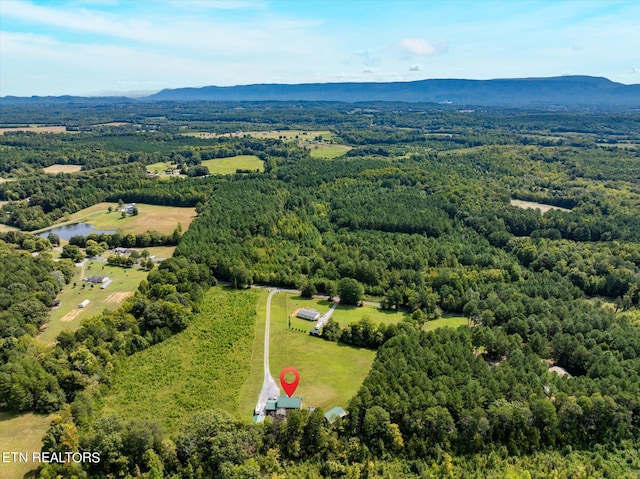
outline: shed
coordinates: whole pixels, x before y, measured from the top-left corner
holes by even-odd
[[[324,415],[324,419],[330,424],[331,424],[337,420],[338,418],[342,418],[346,416],[347,412],[341,407],[335,407],[327,411]]]
[[[112,279],[108,279],[102,283],[101,288],[101,289],[105,289],[112,283]]]
[[[85,308],[90,302],[87,298],[80,303],[78,305],[79,308]]]
[[[301,308],[297,313],[297,317],[308,321],[313,321],[317,320],[320,316],[320,314],[317,310],[309,308]]]

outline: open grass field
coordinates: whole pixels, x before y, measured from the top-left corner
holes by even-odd
[[[0,136],[6,132],[19,131],[27,131],[41,133],[64,133],[67,131],[65,126],[53,126],[35,125],[31,125],[26,127],[0,127]]]
[[[426,331],[431,331],[440,328],[444,327],[448,327],[455,328],[463,326],[467,326],[468,322],[466,317],[452,314],[444,314],[443,317],[435,320],[429,321],[424,325],[423,330]]]
[[[163,342],[127,358],[115,376],[109,395],[105,397],[103,414],[117,413],[126,419],[152,420],[160,422],[169,433],[175,432],[188,417],[198,411],[214,408],[222,409],[234,415],[250,420],[257,396],[252,398],[253,404],[249,410],[240,412],[240,386],[248,379],[251,364],[256,308],[259,293],[254,290],[233,290],[215,286],[206,293],[201,310],[185,330]],[[258,390],[263,382],[260,375]]]
[[[239,169],[257,171],[255,170],[264,171],[264,162],[254,155],[240,155],[238,156],[212,159],[203,161],[202,165],[207,167],[211,174],[234,174],[238,168]]]
[[[31,452],[40,451],[42,445],[42,439],[47,430],[54,415],[48,415],[22,414],[18,415],[0,412],[0,455],[3,451],[8,452],[22,452],[28,454],[29,461],[31,460]],[[21,479],[31,471],[35,470],[38,465],[32,462],[4,462],[0,459],[0,478],[5,479]]]
[[[45,173],[51,174],[66,173],[73,173],[78,172],[82,169],[82,165],[61,165],[55,164],[57,165],[52,165],[43,169]]]
[[[511,200],[510,203],[511,205],[526,209],[539,209],[541,212],[543,214],[551,210],[558,210],[568,212],[572,210],[564,208],[551,205],[534,202],[519,200]]]
[[[166,259],[172,257],[175,250],[177,246],[159,246],[155,247],[151,247],[145,248],[150,254],[151,256],[155,256],[157,258],[161,258]]]
[[[332,159],[343,155],[351,149],[351,147],[346,145],[325,143],[309,143],[303,146],[307,146],[310,150],[310,156],[313,158],[317,158]]]
[[[343,345],[287,329],[289,314],[293,311],[289,295],[285,293],[277,293],[272,300],[270,335],[270,361],[271,373],[277,381],[281,370],[286,367],[293,366],[300,372],[300,383],[295,394],[302,397],[303,407],[314,406],[327,410],[335,406],[346,407],[361,385],[368,373],[375,357],[375,351]],[[309,322],[304,322],[309,330]]]
[[[159,162],[151,164],[146,166],[146,171],[155,174],[160,174],[164,173],[168,169],[174,170],[173,169],[177,168],[177,164],[166,162]]]
[[[135,293],[141,280],[147,278],[148,272],[134,268],[126,269],[108,265],[101,261],[86,261],[84,268],[77,268],[77,272],[70,284],[65,286],[64,290],[57,297],[61,302],[61,306],[50,312],[50,319],[38,338],[47,343],[54,342],[59,333],[66,329],[74,331],[79,328],[82,320],[98,314],[106,308],[111,309],[117,308],[126,296],[121,293]],[[97,275],[107,276],[114,281],[104,290],[98,285],[91,286],[82,281],[82,277]],[[91,302],[84,308],[78,308],[78,304],[87,298]],[[112,296],[119,293],[119,296]]]
[[[0,232],[17,231],[18,231],[18,228],[3,224],[0,224]]]
[[[361,320],[363,316],[367,316],[376,323],[383,322],[387,324],[396,323],[408,316],[408,312],[386,311],[376,307],[367,305],[360,307],[339,304],[334,312],[332,318],[344,327],[351,323]],[[296,310],[300,308],[314,308],[322,314],[328,311],[332,303],[324,299],[315,298],[309,299],[293,294],[285,293],[279,293],[287,296],[285,301],[288,315],[293,315]],[[292,328],[310,330],[315,326],[315,322],[308,321],[295,317],[291,317],[291,324]]]
[[[299,370],[301,379],[296,395],[303,397],[303,406],[318,406],[326,410],[335,406],[347,406],[350,399],[357,391],[371,368],[376,352],[366,349],[356,348],[328,341],[299,332],[288,330],[289,317],[300,307],[312,307],[323,313],[332,305],[329,301],[317,298],[306,299],[294,294],[280,292],[273,297],[271,305],[270,365],[271,373],[278,383],[279,373],[284,367],[292,366]],[[265,290],[259,299],[250,377],[241,388],[241,409],[244,415],[253,409],[261,386],[263,372],[262,365],[265,311],[267,294]],[[385,311],[372,306],[356,307],[339,305],[333,316],[343,327],[368,315],[374,322],[397,323],[407,316],[406,312]],[[423,329],[427,331],[442,327],[458,327],[468,324],[465,317],[448,315],[440,319],[428,322]],[[309,331],[314,323],[291,317],[291,327]]]
[[[167,234],[171,234],[178,224],[182,224],[182,230],[186,231],[196,215],[195,208],[184,208],[143,204],[137,204],[139,215],[122,218],[120,212],[116,211],[118,207],[118,203],[109,203],[103,202],[79,211],[70,216],[64,223],[73,223],[82,221],[94,225],[97,230],[116,230],[125,233],[140,233],[151,230]],[[108,210],[109,205],[115,210],[109,214]]]

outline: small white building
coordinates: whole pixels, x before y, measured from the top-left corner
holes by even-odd
[[[82,301],[82,302],[78,304],[78,308],[84,308],[91,302],[87,299],[86,299]]]
[[[301,308],[297,313],[297,317],[308,321],[315,321],[320,317],[320,313],[317,310],[309,308]]]

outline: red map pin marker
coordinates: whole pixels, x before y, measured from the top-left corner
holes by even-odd
[[[280,375],[280,381],[281,385],[288,397],[291,397],[294,393],[299,383],[300,377],[298,372],[295,368],[291,367],[286,367],[288,368],[283,369]],[[285,381],[285,376],[287,373],[291,373],[295,376],[293,382],[289,383]]]

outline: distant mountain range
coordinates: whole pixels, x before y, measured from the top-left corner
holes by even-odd
[[[105,97],[101,100],[154,102],[159,101],[222,101],[229,102],[252,101],[316,101],[369,102],[384,101],[440,103],[461,106],[534,107],[617,107],[640,108],[640,84],[627,85],[610,81],[606,78],[585,76],[561,76],[562,77],[482,80],[438,79],[407,82],[361,83],[259,84],[224,87],[210,86],[199,88],[166,89],[154,94],[134,100],[120,97]],[[65,97],[34,97],[28,98],[4,97],[0,99],[0,104],[30,102],[68,102],[73,101],[92,103],[98,98]]]

